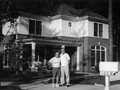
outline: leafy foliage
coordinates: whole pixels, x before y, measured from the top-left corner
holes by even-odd
[[[3,23],[8,22],[6,21],[14,22],[14,18],[17,18],[17,13],[18,7],[15,0],[0,0],[0,8],[1,6],[0,11],[0,21]]]
[[[16,3],[16,0],[0,0],[0,8],[1,6],[0,11],[0,29],[2,32],[2,25],[6,23],[6,22],[10,22],[12,26],[12,22],[13,24],[15,22],[15,18],[17,18],[18,14],[17,13],[18,7]],[[11,36],[5,35],[6,36],[2,35],[0,37],[0,59],[1,57],[0,62],[0,67],[1,65],[0,70],[2,70],[3,66],[2,68],[3,64],[3,55],[5,54],[4,49],[4,45],[12,45],[14,40],[14,36],[9,35]],[[20,50],[17,48],[13,49],[12,47],[11,51],[12,50],[12,52],[9,52],[9,50],[7,50],[7,53],[11,54],[9,55],[11,56],[15,56],[13,55],[12,54],[14,49],[16,51],[15,49]],[[17,59],[12,59],[15,60]],[[19,53],[15,53],[17,54]],[[18,55],[14,55],[16,56]]]
[[[23,52],[23,48],[21,42],[16,42],[16,41],[12,43],[7,45],[5,50],[4,53],[5,57],[9,60],[9,64],[13,70],[15,70],[17,72],[22,71],[24,64],[26,63],[22,56]]]

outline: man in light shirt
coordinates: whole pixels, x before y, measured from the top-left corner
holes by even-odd
[[[60,71],[60,66],[61,60],[59,56],[59,51],[56,51],[55,56],[49,60],[49,62],[52,66],[53,70],[52,68],[52,87],[55,87],[55,78],[56,80],[56,87],[60,87],[59,86],[58,82],[59,84]]]
[[[60,56],[61,60],[61,86],[65,84],[65,82],[68,88],[70,85],[70,77],[69,70],[70,56],[68,55],[69,54],[65,52],[65,47],[63,45],[61,48],[61,52]],[[66,81],[65,79],[66,77]]]

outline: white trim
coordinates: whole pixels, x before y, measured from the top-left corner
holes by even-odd
[[[101,59],[102,55],[102,51],[106,52],[105,53],[105,60],[103,61],[106,61],[106,56],[107,58],[106,54],[107,56],[106,51],[106,47],[100,45],[99,47],[101,48],[98,50],[97,47],[99,45],[94,45],[96,46],[92,46],[91,49],[92,50],[95,52],[95,64],[96,65],[92,66],[92,68],[97,65],[97,51],[101,51],[100,52],[100,62],[102,58]],[[102,46],[104,49],[105,50],[102,50]],[[93,50],[92,47],[95,47]],[[91,60],[91,62],[92,62],[92,61]]]

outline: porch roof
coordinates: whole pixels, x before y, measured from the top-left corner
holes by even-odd
[[[70,37],[61,37],[63,36],[55,37],[45,37],[41,36],[27,35],[18,35],[18,39],[22,41],[24,43],[29,43],[34,42],[38,44],[52,45],[57,45],[62,46],[60,45],[72,46],[77,47],[75,46],[80,46],[82,43],[82,39],[78,38]]]

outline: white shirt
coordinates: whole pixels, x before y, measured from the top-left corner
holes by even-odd
[[[61,66],[65,66],[69,65],[70,56],[66,53],[62,54],[60,54],[61,62]]]
[[[60,67],[61,59],[59,57],[57,58],[58,57],[54,57],[49,60],[49,62],[53,65],[51,66],[58,68],[56,67]]]

